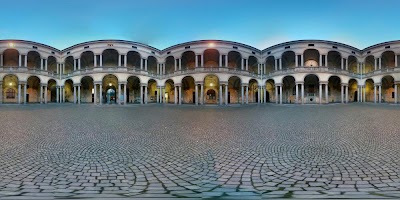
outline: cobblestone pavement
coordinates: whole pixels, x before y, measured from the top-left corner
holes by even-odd
[[[299,198],[400,198],[400,106],[367,104],[331,105],[269,105],[237,107],[224,107],[164,106],[160,105],[134,106],[54,105],[0,105],[0,199],[89,198],[123,198],[130,197],[141,198],[176,197],[222,199]]]

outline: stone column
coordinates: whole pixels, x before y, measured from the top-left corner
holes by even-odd
[[[377,58],[379,59],[379,70],[381,70],[382,66],[382,61],[381,57]]]
[[[40,99],[40,104],[42,104],[43,90],[43,85],[40,85],[40,94],[39,94],[40,96],[39,101]]]
[[[60,100],[59,95],[60,91],[59,90],[59,86],[56,86],[56,103],[59,103],[59,98]],[[26,99],[24,99],[25,101],[26,103]],[[26,94],[26,89],[25,92]]]
[[[245,68],[247,72],[248,70],[248,57],[246,60],[246,68]]]
[[[329,88],[328,83],[326,83],[325,86],[325,95],[326,103],[329,103],[329,99],[328,92],[329,91],[328,86]]]
[[[127,85],[125,82],[123,85],[124,91],[124,95],[123,96],[124,100],[123,101],[125,106],[127,103]]]
[[[103,91],[102,84],[99,84],[99,92],[100,90],[99,95],[100,93],[99,99],[100,105],[102,105],[103,97],[102,93]]]
[[[127,67],[127,55],[128,54],[124,55],[124,67]]]
[[[78,104],[82,103],[81,102],[81,86],[80,84],[77,86],[78,90]]]
[[[263,89],[264,99],[264,104],[267,103],[266,94],[266,88],[264,85]]]
[[[228,105],[228,84],[229,83],[225,84],[225,105]]]
[[[319,103],[322,104],[322,85],[320,81],[319,86]]]
[[[122,66],[121,65],[121,56],[122,55],[118,54],[118,67]]]
[[[143,64],[144,66],[143,60],[145,59],[141,58],[140,61],[140,70],[143,71]]]
[[[179,87],[179,100],[178,98],[179,102],[179,105],[183,104],[182,103],[182,87],[181,86],[177,86]]]
[[[249,89],[247,85],[246,87],[246,104],[248,104],[249,98]]]
[[[177,91],[177,86],[175,86],[174,89],[174,104],[177,104],[177,100],[178,96]]]
[[[44,87],[45,91],[44,89],[44,103],[47,104],[47,91],[48,89],[46,84]]]
[[[199,55],[201,56],[201,67],[204,67],[204,55],[203,54]]]
[[[73,88],[74,88],[73,92],[73,96],[74,104],[76,104],[76,87],[74,84]]]
[[[243,72],[244,68],[244,58],[242,58],[241,61],[241,69]]]
[[[147,70],[148,64],[148,59],[144,59],[145,66],[143,67],[145,67],[145,71],[149,71]]]
[[[145,104],[148,104],[148,87],[146,84],[145,89],[144,93],[145,91]]]
[[[177,61],[176,60],[178,59],[174,58],[174,71],[177,71]]]
[[[282,85],[279,86],[280,94],[280,104],[282,104],[283,94]]]
[[[143,95],[143,87],[145,86],[141,85],[140,86],[140,104],[143,104],[144,100]]]
[[[304,103],[304,83],[302,83],[301,86],[301,99],[302,97],[301,101],[303,105]]]
[[[195,54],[195,68],[199,67],[198,66],[198,56],[199,55]]]
[[[222,54],[220,54],[219,57],[219,67],[222,67]]]
[[[223,104],[222,97],[222,91],[223,93],[222,88],[222,84],[220,84],[219,87],[219,105],[222,105]]]
[[[3,91],[2,80],[0,80],[0,104],[4,103],[3,102]]]
[[[198,103],[198,84],[195,84],[195,104],[197,107]]]
[[[348,58],[346,58],[346,64],[345,62],[346,66],[346,71],[348,71]]]
[[[22,65],[22,60],[21,62],[22,57],[21,56],[23,55],[19,54],[18,61],[18,67],[21,67]]]
[[[261,88],[259,85],[258,90],[258,94],[257,92],[258,99],[257,103],[260,104],[261,100]]]
[[[341,85],[341,103],[344,103],[344,85]]]
[[[121,92],[121,85],[122,84],[118,83],[118,95],[116,95],[117,100],[118,104],[121,104],[121,98],[120,100]]]
[[[298,54],[295,54],[295,67],[298,67]]]
[[[346,99],[346,103],[350,102],[349,101],[348,94],[348,90],[349,90],[348,86],[344,86],[346,87],[345,91],[346,95],[345,93]]]
[[[74,71],[78,70],[77,69],[77,64],[76,66],[77,59],[74,59],[73,68],[74,66]],[[41,64],[41,68],[42,70],[42,66]]]
[[[395,86],[394,90],[395,100],[395,104],[397,104],[397,83],[395,83],[395,85],[393,86]]]
[[[28,103],[27,102],[26,93],[27,95],[27,83],[25,83],[24,86],[24,99],[23,97],[24,101],[24,104]],[[58,91],[57,89],[57,93],[58,95]],[[58,98],[58,96],[56,97]],[[58,101],[58,99],[56,100]]]
[[[304,56],[305,55],[301,54],[301,66],[304,66]]]
[[[341,58],[341,70],[344,70],[344,61],[343,63],[344,59],[345,58]]]
[[[94,67],[97,67],[97,55],[94,55]]]
[[[363,102],[366,102],[366,89],[364,85],[363,87],[363,92],[364,90],[363,95]]]
[[[275,103],[278,104],[279,103],[278,98],[278,87],[279,86],[275,85]]]
[[[203,106],[204,104],[204,83],[202,83],[200,84],[201,90],[200,89],[201,94],[200,95],[201,101],[200,101]]]
[[[382,101],[382,89],[381,85],[378,85],[379,92],[378,96],[379,94],[379,100],[378,98],[380,104],[381,103],[382,103],[381,99]]]
[[[374,85],[374,103],[377,103],[376,98],[377,94],[376,96],[377,90],[376,85]]]
[[[78,70],[80,70],[81,69],[81,59],[80,58],[78,58]],[[47,64],[46,64],[46,67],[45,68],[47,68]],[[47,62],[46,62],[47,63]]]
[[[242,84],[241,89],[241,103],[243,106],[244,102],[244,87]]]
[[[397,54],[395,54],[395,67],[399,66],[398,65],[398,61]]]
[[[19,82],[18,87],[18,102],[20,105],[21,101],[21,85]]]
[[[318,62],[319,65],[317,66],[323,66],[322,61],[322,54],[320,54],[319,59],[319,64]]]
[[[183,70],[182,69],[182,58],[179,58],[179,71]]]
[[[296,93],[295,96],[296,94],[295,99],[296,97],[295,103],[298,103],[298,91],[299,93],[298,88],[299,84],[296,83],[295,86],[296,87],[295,92]]]

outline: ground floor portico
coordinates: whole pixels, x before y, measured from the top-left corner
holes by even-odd
[[[263,78],[224,73],[197,73],[173,76],[162,79],[153,78],[148,76],[122,73],[98,73],[75,76],[61,80],[47,76],[18,73],[12,74],[0,74],[0,102],[21,104],[32,103],[72,103],[79,104],[83,103],[104,104],[121,104],[119,105],[158,103],[182,105],[182,104],[205,105],[210,104],[218,105],[241,104],[250,104],[254,103],[263,104],[272,102],[278,104],[317,104],[363,102],[386,103],[398,103],[398,85],[400,81],[400,75],[396,73],[365,78],[361,79],[338,74],[320,73],[296,73]]]

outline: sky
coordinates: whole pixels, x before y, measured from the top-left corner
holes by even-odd
[[[196,40],[213,39],[234,41],[262,49],[284,42],[303,39],[315,39],[328,40],[347,44],[360,49],[379,43],[394,40],[400,40],[400,0],[67,0],[3,0],[1,4],[0,40],[15,39],[28,40],[45,44],[59,49],[63,49],[76,44],[93,40],[108,39],[128,40],[143,43],[161,49],[181,43]]]

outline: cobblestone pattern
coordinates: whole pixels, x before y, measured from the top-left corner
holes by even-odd
[[[0,199],[15,198],[25,199],[68,198],[85,198],[166,197],[230,198],[248,199],[293,197],[291,198],[400,198],[400,125],[400,107],[389,105],[367,105],[351,104],[347,105],[304,106],[282,106],[270,105],[239,107],[222,107],[162,106],[158,105],[136,106],[52,105],[0,106]]]

